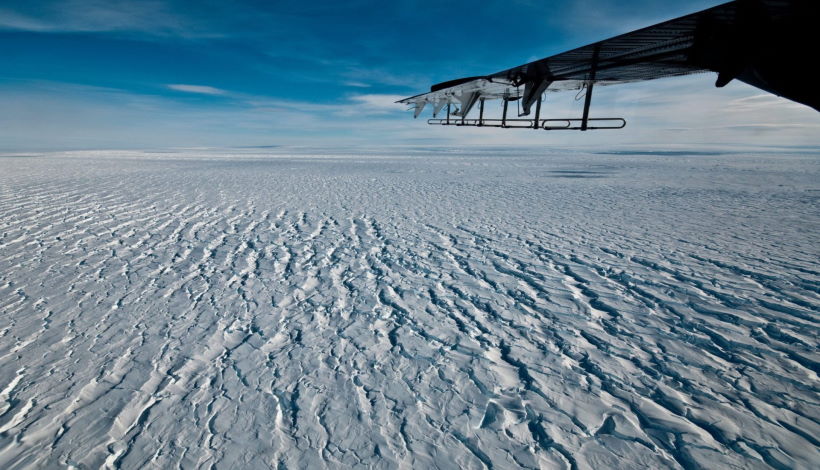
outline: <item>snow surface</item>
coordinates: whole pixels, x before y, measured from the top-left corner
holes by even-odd
[[[306,468],[367,466],[377,468],[816,468],[820,459],[820,383],[818,379],[820,164],[817,154],[643,153],[600,154],[432,149],[421,151],[368,152],[358,155],[245,151],[223,156],[214,152],[88,152],[0,157],[0,468]]]

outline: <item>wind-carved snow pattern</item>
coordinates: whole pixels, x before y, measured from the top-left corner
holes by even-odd
[[[820,165],[816,155],[665,154],[615,155],[430,150],[424,152],[347,155],[286,155],[101,152],[0,158],[0,468],[7,468],[472,468],[811,468],[819,462],[818,354]]]

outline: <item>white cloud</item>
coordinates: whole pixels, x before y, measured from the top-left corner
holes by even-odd
[[[201,94],[210,95],[223,95],[227,94],[227,91],[217,88],[209,86],[198,85],[182,84],[167,84],[167,88],[178,91],[189,93]]]
[[[349,80],[347,81],[374,83],[398,87],[407,87],[414,88],[420,83],[424,83],[428,82],[428,77],[416,73],[410,74],[398,74],[381,67],[367,67],[359,65],[351,65],[341,74]]]
[[[352,96],[351,100],[366,107],[370,112],[379,110],[387,112],[394,112],[403,109],[403,105],[396,104],[397,101],[406,97],[402,95],[386,94],[365,94]]]
[[[95,32],[136,31],[157,34],[175,34],[184,35],[193,25],[186,24],[187,20],[171,12],[165,2],[156,0],[111,2],[106,0],[67,0],[63,1],[49,1],[13,8],[0,8],[0,29],[11,29],[44,32]]]
[[[309,112],[334,117],[342,117],[380,115],[395,113],[399,114],[405,110],[405,106],[395,103],[406,96],[391,94],[359,94],[350,96],[346,102],[338,103],[321,103],[293,100],[273,99],[249,96],[244,101],[257,110]]]
[[[9,111],[0,116],[0,151],[47,149],[93,148],[145,148],[175,146],[218,146],[282,144],[306,144],[337,145],[342,143],[376,145],[384,143],[428,138],[427,129],[413,128],[412,116],[406,121],[402,105],[395,105],[395,114],[389,116],[387,105],[395,96],[368,96],[358,99],[350,98],[340,103],[322,104],[289,100],[277,100],[231,93],[232,100],[217,107],[205,107],[167,96],[138,94],[120,90],[52,82],[36,82],[21,87],[0,83],[0,108]]]
[[[763,93],[732,100],[727,105],[730,110],[737,113],[754,112],[764,112],[771,109],[784,109],[788,108],[797,109],[804,109],[805,105],[768,93]]]
[[[224,91],[232,99],[210,109],[166,96],[134,94],[120,90],[46,82],[19,87],[0,83],[0,108],[10,111],[0,118],[0,150],[31,150],[39,148],[91,148],[179,146],[205,145],[214,146],[279,144],[364,145],[406,144],[519,146],[526,145],[587,149],[696,147],[709,146],[754,148],[776,146],[820,146],[820,124],[815,110],[767,95],[739,82],[720,89],[713,87],[714,75],[706,75],[596,88],[592,105],[592,117],[624,116],[629,123],[626,129],[590,132],[427,126],[428,111],[416,121],[396,100],[404,96],[389,94],[354,94],[335,104],[269,98]],[[574,93],[550,93],[542,109],[541,118],[581,117],[583,102],[574,100]],[[484,118],[500,118],[501,104],[489,101]],[[761,104],[754,109],[747,109],[749,103]]]

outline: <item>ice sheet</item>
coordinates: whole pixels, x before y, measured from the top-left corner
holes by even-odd
[[[580,152],[429,149],[338,154],[302,152],[87,152],[0,157],[0,468],[307,468],[363,466],[378,468],[811,468],[819,462],[820,419],[817,345],[820,301],[819,237],[820,160],[816,154],[652,153],[585,154]]]

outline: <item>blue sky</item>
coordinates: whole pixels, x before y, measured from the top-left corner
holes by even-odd
[[[502,130],[430,128],[393,101],[424,91],[433,83],[464,76],[486,74],[720,3],[701,0],[678,2],[642,0],[368,1],[252,1],[94,0],[32,1],[6,0],[0,4],[0,138],[0,151],[94,148],[134,148],[267,145],[518,144],[581,145],[741,144],[746,145],[820,145],[817,113],[736,82],[721,90],[713,89],[714,77],[710,74],[598,89],[592,106],[594,115],[625,116],[631,124],[617,133],[543,133]],[[551,94],[549,111],[560,117],[581,113],[573,95]]]

